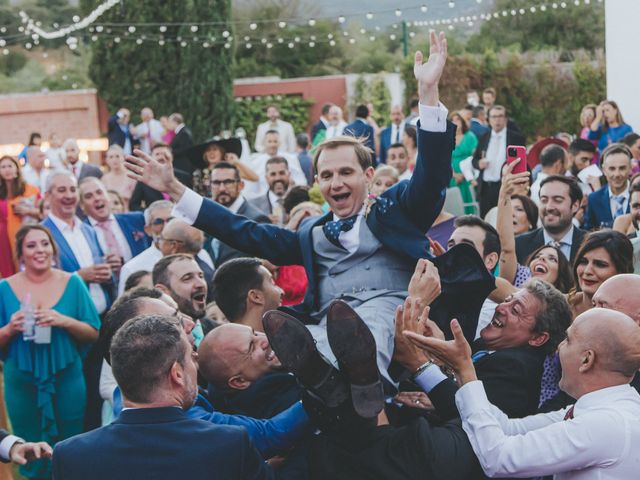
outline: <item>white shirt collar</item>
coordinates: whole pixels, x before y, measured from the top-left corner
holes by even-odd
[[[630,195],[628,186],[630,184],[627,180],[627,188],[625,188],[623,192],[619,195],[625,198],[627,201]],[[608,190],[609,198],[612,199],[618,196],[618,195],[613,194],[612,190],[611,190],[610,186],[608,186]]]
[[[88,218],[91,225],[95,227],[99,222],[92,217],[88,216],[87,218]],[[112,212],[106,221],[111,221],[116,220]]]
[[[572,246],[572,241],[574,229],[575,228],[573,224],[572,224],[570,229],[569,230],[562,239],[560,239],[559,243],[569,245],[567,246]],[[555,240],[547,233],[547,232],[543,227],[543,233],[545,245],[553,241]]]
[[[611,399],[627,393],[633,388],[628,384],[614,386],[603,388],[589,393],[582,396],[576,401],[574,412],[578,412],[582,409],[587,409],[593,406],[601,407],[604,404],[608,404]]]
[[[182,123],[180,124],[175,128],[175,132],[176,134],[180,132],[185,126],[185,125],[186,124]]]
[[[273,205],[278,205],[279,200],[284,198],[284,194],[282,197],[279,197],[274,193],[270,190],[269,189],[268,194],[269,201],[273,207]]]
[[[69,231],[73,232],[79,225],[80,221],[75,215],[74,217],[73,228],[67,222],[50,212],[49,215],[50,219],[52,220],[54,224],[61,232],[65,231]]]
[[[239,195],[234,202],[227,208],[234,213],[237,213],[238,211],[244,203],[245,199],[242,195]]]
[[[494,138],[498,138],[496,137],[502,138],[503,136],[506,132],[506,127],[499,132],[497,132],[493,130],[491,130],[491,137]]]

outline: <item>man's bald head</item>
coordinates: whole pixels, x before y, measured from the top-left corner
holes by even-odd
[[[593,298],[594,305],[597,307],[605,308],[621,312],[629,316],[640,326],[640,276],[633,274],[620,274],[609,278],[598,288]]]
[[[171,250],[169,253],[187,253],[195,256],[202,249],[204,241],[204,235],[202,231],[195,228],[183,221],[178,219],[171,219],[165,226],[162,232],[162,238],[164,242],[168,244],[166,249]],[[160,248],[166,256],[165,248]]]
[[[560,387],[572,396],[578,398],[587,393],[604,388],[629,383],[640,367],[640,328],[629,316],[611,309],[593,308],[578,316],[567,332],[567,339],[558,347],[563,372]]]
[[[281,364],[271,349],[266,335],[260,332],[256,332],[249,326],[238,324],[223,324],[213,330],[204,338],[199,347],[199,370],[206,380],[217,388],[224,390],[243,390],[249,387],[257,380],[268,374],[281,369]]]

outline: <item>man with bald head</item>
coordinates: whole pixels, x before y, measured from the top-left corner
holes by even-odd
[[[635,274],[620,274],[612,277],[603,282],[594,295],[593,300],[595,306],[615,310],[623,313],[627,315],[640,325],[640,276]]]
[[[279,360],[273,351],[265,334],[245,325],[229,323],[220,326],[211,331],[200,344],[198,361],[201,374],[209,383],[209,397],[214,407],[225,413],[239,414],[261,418],[268,418],[287,409],[301,399],[301,389],[294,377],[284,371]]]
[[[91,176],[101,178],[103,174],[99,167],[90,164],[80,160],[80,149],[76,140],[72,138],[68,138],[63,144],[66,157],[66,164],[68,169],[76,178],[78,182],[87,176]]]
[[[566,338],[559,346],[559,355],[562,368],[561,389],[578,400],[575,404],[558,411],[531,416],[521,419],[510,419],[488,401],[482,384],[477,379],[471,356],[471,350],[464,337],[457,321],[450,322],[455,340],[445,341],[423,336],[413,332],[405,332],[406,336],[418,345],[453,368],[462,386],[456,394],[456,402],[461,415],[462,425],[485,473],[491,477],[529,477],[552,475],[557,479],[619,479],[636,478],[640,455],[640,451],[637,447],[640,441],[640,395],[628,384],[640,367],[640,328],[628,315],[608,309],[594,308],[580,315],[568,329]]]
[[[50,169],[45,166],[46,154],[41,150],[39,146],[31,146],[27,148],[26,156],[27,163],[22,170],[22,175],[26,183],[31,184],[39,188],[41,192],[44,192],[46,188],[46,179],[50,171]]]

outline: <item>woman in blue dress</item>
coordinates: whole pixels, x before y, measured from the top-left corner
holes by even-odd
[[[623,137],[634,130],[626,123],[625,124],[621,113],[616,102],[609,100],[605,100],[596,108],[596,116],[592,123],[588,136],[588,140],[598,141],[597,149],[601,152],[610,144],[622,141]]]
[[[92,342],[97,341],[100,320],[87,288],[79,276],[52,268],[57,249],[50,232],[42,225],[25,225],[16,233],[16,252],[24,270],[0,282],[0,350],[4,364],[5,400],[10,420],[15,434],[33,441],[45,441],[52,444],[82,432],[86,401],[86,388],[83,373],[82,358]],[[50,461],[40,460],[21,467],[21,473],[28,478],[50,478]],[[25,339],[25,330],[29,330],[30,318],[34,318],[40,334],[44,332],[46,336],[35,341]],[[46,342],[47,327],[51,327],[49,343]]]

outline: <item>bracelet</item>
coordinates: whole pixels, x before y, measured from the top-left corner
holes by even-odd
[[[428,361],[421,365],[414,373],[410,378],[411,378],[411,380],[415,382],[416,378],[418,377],[426,370],[430,367],[435,365],[433,361],[432,360],[428,360]]]

